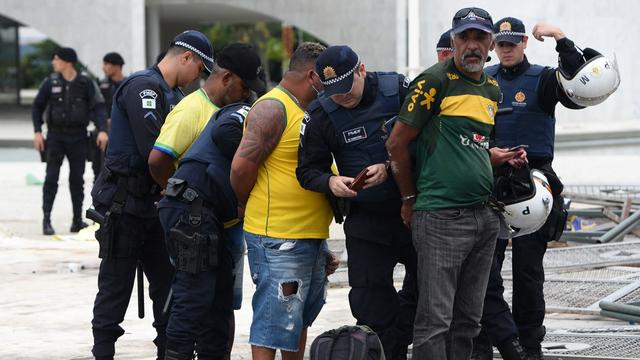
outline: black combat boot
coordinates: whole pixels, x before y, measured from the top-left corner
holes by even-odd
[[[517,338],[513,338],[503,342],[497,346],[497,348],[501,355],[504,360],[524,360],[528,359],[522,346]]]
[[[45,213],[44,215],[43,224],[43,234],[46,235],[53,235],[55,234],[55,230],[53,228],[51,224],[50,218],[50,214],[49,213]]]
[[[493,360],[493,348],[490,340],[486,333],[482,332],[473,341],[473,349],[472,354],[470,360]]]
[[[70,232],[75,233],[79,232],[82,229],[88,226],[88,224],[81,220],[83,219],[74,217],[70,228]]]

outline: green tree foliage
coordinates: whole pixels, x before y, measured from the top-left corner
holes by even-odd
[[[61,46],[49,39],[44,40],[33,44],[34,51],[22,56],[20,60],[21,84],[20,83],[21,88],[38,88],[46,77],[53,71],[51,61],[56,51]],[[79,62],[75,65],[78,71],[87,71],[86,66]]]

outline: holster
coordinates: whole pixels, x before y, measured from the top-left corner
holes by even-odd
[[[165,196],[176,199],[189,205],[189,213],[183,215],[169,232],[168,247],[169,253],[175,260],[175,265],[177,270],[195,274],[213,269],[218,266],[218,253],[219,237],[218,232],[223,228],[213,212],[207,210],[205,202],[195,189],[189,187],[186,181],[180,179],[170,178],[165,191]]]
[[[119,178],[116,191],[111,206],[105,214],[99,229],[95,232],[95,236],[99,244],[99,258],[104,259],[108,259],[120,257],[130,256],[129,246],[122,246],[128,244],[116,244],[117,240],[123,241],[125,236],[118,236],[117,230],[121,217],[127,193],[126,184],[126,178]]]
[[[169,253],[175,260],[175,266],[177,270],[195,274],[213,269],[218,266],[218,243],[219,239],[217,234],[205,235],[198,232],[194,232],[190,235],[175,226],[174,228],[170,229],[169,242]]]
[[[349,215],[351,203],[349,199],[337,197],[332,194],[327,197],[329,197],[329,201],[336,223],[340,224],[343,223],[345,217]]]

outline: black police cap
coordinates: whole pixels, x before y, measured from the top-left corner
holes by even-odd
[[[263,70],[260,57],[256,51],[251,45],[240,43],[233,43],[226,46],[216,54],[216,61],[219,66],[232,72],[240,77],[250,89],[254,91],[258,94],[262,94],[266,91],[266,87]]]
[[[125,64],[124,60],[120,54],[116,52],[108,52],[103,58],[103,62],[121,66]]]

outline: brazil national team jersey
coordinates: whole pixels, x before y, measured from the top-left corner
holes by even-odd
[[[429,210],[470,206],[486,201],[491,192],[493,179],[489,153],[489,137],[492,131],[500,92],[496,80],[484,74],[480,80],[476,81],[465,76],[456,69],[452,58],[433,66],[423,72],[411,83],[409,91],[399,115],[399,121],[421,131],[417,140],[417,161],[416,166],[417,188],[417,197],[414,210]]]
[[[208,96],[204,92],[202,87],[187,96],[169,113],[162,127],[160,134],[156,140],[153,148],[169,155],[175,159],[176,167],[180,158],[184,155],[203,130],[211,117],[219,108],[209,100]]]

